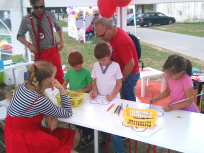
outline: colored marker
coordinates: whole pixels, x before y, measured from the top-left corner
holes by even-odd
[[[152,99],[150,102],[149,108],[150,107],[152,103]],[[153,94],[154,95],[153,93],[151,98],[153,98]]]
[[[123,103],[121,103],[121,107],[123,111]]]
[[[121,108],[120,104],[119,107],[117,111],[117,113],[118,115]]]
[[[113,114],[115,111],[117,107],[117,105],[113,110],[111,114]]]
[[[119,112],[118,116],[120,116],[121,110],[122,112],[122,106]]]
[[[114,102],[107,110],[107,112],[113,107],[115,106]]]
[[[127,109],[128,105],[128,103],[126,106]]]
[[[119,107],[119,106],[118,104],[117,108],[114,113],[116,113]]]

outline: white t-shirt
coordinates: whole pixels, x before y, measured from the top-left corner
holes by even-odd
[[[107,66],[102,66],[104,71],[105,71],[103,75],[103,73],[100,65],[99,62],[94,63],[94,64],[91,76],[93,79],[96,78],[96,82],[99,96],[100,95],[104,95],[104,96],[108,94],[112,94],[114,91],[117,84],[117,79],[122,79],[123,77],[120,68],[119,64],[115,62],[113,62]],[[118,96],[119,95],[115,96],[118,97]]]

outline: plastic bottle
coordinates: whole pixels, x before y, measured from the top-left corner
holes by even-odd
[[[13,84],[11,79],[9,77],[8,81],[8,85],[12,85]]]

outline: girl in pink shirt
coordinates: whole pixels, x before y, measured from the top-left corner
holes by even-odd
[[[163,66],[163,70],[166,74],[165,80],[166,78],[167,82],[166,90],[162,92],[159,96],[152,98],[149,100],[153,102],[151,103],[156,103],[157,101],[162,99],[170,95],[172,99],[172,100],[169,104],[164,106],[163,110],[167,112],[178,109],[188,111],[200,113],[198,109],[193,101],[194,94],[193,87],[193,82],[190,77],[192,74],[192,66],[191,62],[183,57],[180,56],[175,54],[168,57],[166,61]],[[185,101],[179,102],[181,100]],[[187,99],[187,100],[183,100],[185,99]]]

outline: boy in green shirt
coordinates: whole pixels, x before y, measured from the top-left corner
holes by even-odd
[[[87,93],[91,91],[92,91],[92,82],[93,82],[90,71],[89,71],[82,66],[84,62],[83,59],[83,57],[81,53],[77,51],[74,51],[70,53],[68,57],[68,63],[70,64],[71,68],[68,70],[63,79],[64,79],[63,88],[64,86],[65,90],[69,82],[69,90],[71,90],[77,92],[83,92]],[[82,148],[85,147],[91,143],[94,138],[94,133],[93,129],[91,129],[84,127],[76,125],[73,125],[76,127],[81,129],[82,131],[80,147]]]
[[[77,92],[83,92],[87,93],[91,91],[92,91],[92,79],[90,71],[89,71],[82,66],[84,62],[83,59],[83,57],[81,53],[77,51],[74,51],[70,53],[68,59],[68,63],[69,63],[71,67],[72,68],[68,70],[63,79],[64,79],[63,88],[64,86],[65,90],[69,82],[69,90],[71,90]]]

